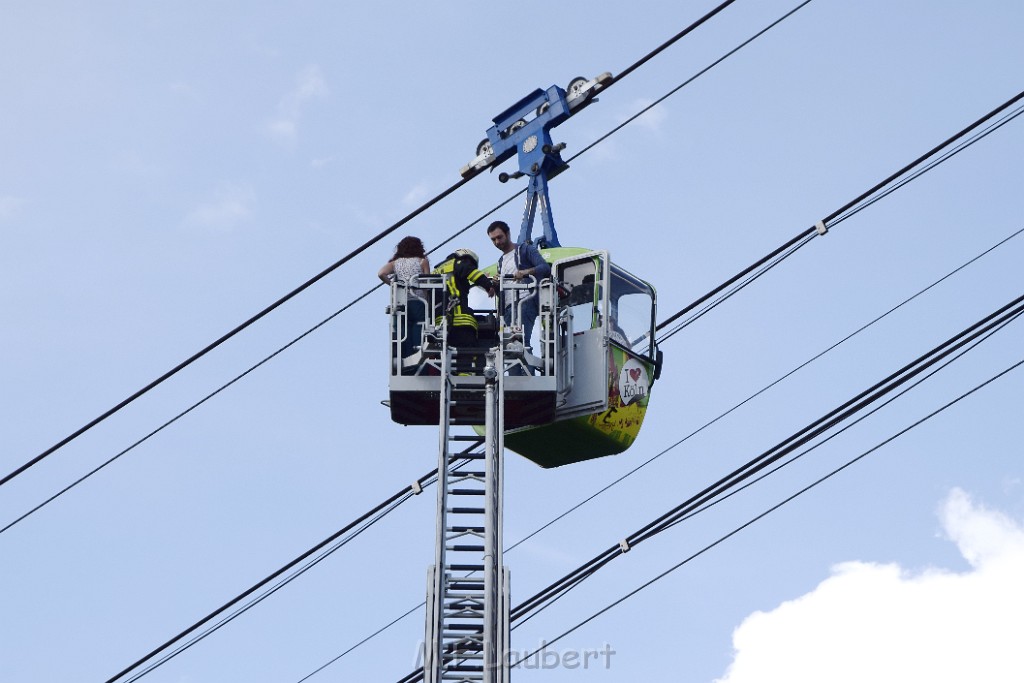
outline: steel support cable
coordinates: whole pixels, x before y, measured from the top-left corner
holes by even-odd
[[[411,215],[406,218],[407,219],[402,219],[402,221],[394,225],[386,231],[382,233],[381,234],[378,239],[382,238],[388,233],[394,229],[396,229],[402,222],[407,221],[415,215],[416,214],[411,214]],[[506,204],[516,197],[519,194],[521,194],[521,190],[520,193],[519,193],[508,200],[504,203]],[[421,212],[421,211],[426,209],[428,205],[424,205],[424,207],[420,207],[422,208],[418,210],[417,213]],[[322,276],[327,274],[327,272],[323,273],[321,274],[323,275],[316,276],[318,277],[314,280],[318,280],[322,278]],[[366,244],[368,245],[364,245],[364,247],[360,247],[360,251],[370,246],[371,243]],[[672,321],[666,321],[668,322],[659,325],[658,327],[659,329],[663,327],[664,327],[664,325]],[[455,187],[451,188],[450,189],[446,194],[450,194],[455,188]],[[432,201],[433,202],[434,202],[442,198],[442,196],[439,196]],[[467,226],[467,227],[460,231],[458,234],[464,231],[470,227],[471,226]],[[304,289],[310,285],[314,283],[310,282],[302,289]],[[356,255],[354,253],[344,259],[346,260],[352,256]],[[54,450],[61,445],[65,444],[66,443],[61,443],[57,445]],[[492,213],[500,207],[495,207],[497,208],[491,211],[493,212],[489,212],[487,213]],[[0,481],[0,483],[2,483],[8,479],[6,478],[2,481]],[[95,426],[90,424],[90,425],[87,426],[86,429],[92,426]],[[72,438],[80,434],[76,434],[71,437]],[[455,236],[452,236],[454,237],[449,239],[449,240],[454,239]],[[295,296],[293,295],[298,293],[299,292],[295,292],[292,296]],[[789,245],[785,245],[784,247],[791,246]],[[252,322],[256,322],[254,318]],[[109,414],[108,416],[104,416],[104,418],[107,417],[109,417]],[[20,472],[18,472],[13,473],[16,474]],[[4,529],[0,529],[1,532]],[[36,463],[32,463],[29,465],[34,464]],[[1019,98],[1021,96],[1018,96],[1018,100]],[[264,312],[269,312],[268,310]],[[681,312],[686,312],[685,310]],[[803,4],[807,4],[806,2]],[[147,388],[151,388],[153,387],[149,387]],[[339,264],[336,265],[340,265],[340,262]],[[120,407],[119,409],[116,410],[120,410]],[[593,145],[594,144],[590,145],[593,146]],[[288,297],[291,298],[291,296]],[[283,302],[284,301],[280,302],[283,303]],[[238,378],[241,379],[241,378],[242,377]],[[801,7],[803,6],[802,4]],[[800,8],[799,6],[798,9]],[[44,454],[47,455],[49,454]],[[1024,94],[1023,92],[1022,94]],[[578,154],[577,156],[579,156]],[[442,244],[444,244],[443,242]],[[364,296],[366,296],[365,294]],[[354,303],[353,301],[352,303]],[[341,312],[340,310],[339,312]],[[261,314],[260,316],[262,316]],[[330,319],[329,317],[328,319]],[[326,324],[326,321],[325,322]],[[122,406],[123,408],[123,405]]]
[[[674,515],[689,505],[708,505],[710,499],[705,495],[720,485],[728,484],[733,488],[739,481],[733,481],[738,473],[748,472],[749,477],[825,432],[829,427],[821,429],[822,423],[834,426],[842,421],[835,416],[843,413],[854,415],[849,409],[857,405],[861,409],[880,399],[943,360],[993,333],[1024,313],[1024,296],[1021,296],[965,329],[826,415],[689,499],[669,512],[624,539],[629,548],[669,528],[681,519]],[[612,547],[514,608],[511,613],[511,621],[516,622],[529,618],[530,613],[542,610],[615,558],[625,552],[620,544]],[[411,683],[422,680],[422,669],[401,679],[398,683]],[[781,448],[787,451],[778,457],[774,457]],[[758,465],[770,459],[764,467]]]
[[[722,419],[846,342],[994,251],[1024,233],[1024,228],[1021,228],[976,255],[861,326],[779,377],[661,451],[607,484],[506,548],[504,552],[510,552],[620,483],[637,472]],[[302,683],[394,625],[423,606],[421,602],[365,638],[325,663],[296,683]],[[761,480],[765,474],[724,497],[723,500]],[[706,506],[716,505],[718,500]],[[698,510],[687,517],[702,511]],[[774,469],[767,474],[774,473]]]
[[[186,415],[199,406],[330,321],[352,306],[368,296],[381,285],[376,285],[371,289],[238,376],[142,438],[27,512],[0,530],[0,534],[59,497],[114,461]],[[764,28],[692,76],[650,105],[644,108],[585,147],[567,160],[571,162],[620,130],[653,107],[697,79],[782,22],[811,1],[806,1]],[[427,253],[431,254],[481,222],[526,192],[525,188],[510,196],[441,242]],[[729,4],[725,3],[694,24],[680,32],[677,36],[624,71],[617,80],[621,80],[628,73],[666,47],[688,33]],[[375,241],[389,233],[403,223],[399,222],[377,237]],[[65,444],[61,443],[51,450],[56,450]],[[403,222],[411,218],[415,214],[410,214]],[[424,204],[418,212],[426,209]],[[88,425],[83,431],[95,425]],[[369,243],[359,249],[365,249]]]
[[[298,295],[379,241],[460,188],[476,176],[472,175],[461,179],[395,223],[260,311],[123,400],[0,479],[0,486],[6,483],[91,429],[209,353]]]
[[[732,279],[731,284],[733,284],[737,281],[741,279],[743,274],[748,274],[752,271],[756,269],[756,267],[763,266],[767,263],[770,263],[766,269],[769,269],[778,263],[783,258],[782,253],[783,249],[792,249],[790,250],[795,251],[805,244],[807,242],[800,242],[806,238],[813,237],[813,233],[810,231],[815,228],[810,228],[806,233],[802,234],[795,240],[788,243],[778,250],[777,250],[764,259],[762,259],[759,263],[752,267],[747,269],[742,273],[736,276],[736,278]],[[912,177],[918,177],[918,175],[925,172],[939,163],[944,161],[957,152],[961,151],[967,146],[971,143],[980,139],[989,133],[996,129],[1002,125],[1004,125],[1017,116],[1022,112],[1019,111],[1011,115],[1008,115],[1005,119],[1001,121],[996,125],[988,130],[980,134],[973,139],[968,142],[961,145],[954,151],[948,154],[939,160],[933,163],[929,168],[922,171],[914,176]],[[279,352],[284,350],[296,342],[300,339],[309,334],[314,330],[330,321],[332,318],[347,308],[348,306],[346,306],[327,319],[322,323],[316,326],[292,342],[292,343],[278,351]],[[840,215],[844,210],[848,210],[856,205],[857,201],[862,200],[867,197],[871,194],[871,189],[869,191],[856,200],[850,203],[845,207],[839,211],[832,215],[836,216]],[[934,148],[934,150],[920,159],[907,166],[906,168],[909,168],[916,164],[920,163],[921,160],[932,156],[935,152],[939,150],[948,144],[949,140],[947,141],[940,145]],[[1003,111],[1005,110],[1016,101],[1020,99],[1024,94],[1023,92],[1019,95],[1011,100],[1006,104],[1001,106],[996,112]],[[267,360],[277,353],[272,354],[272,355],[265,359],[259,364],[245,373],[241,376],[227,385],[225,385],[222,389],[235,381],[236,381],[250,372]],[[898,177],[904,171],[900,171],[878,185],[877,187],[883,186],[889,182],[896,177]],[[991,114],[987,117],[985,117],[966,129],[964,130],[972,130],[980,125],[980,123],[989,118],[991,118]],[[370,294],[370,292],[366,293],[368,294],[363,295],[354,301],[349,304],[349,306],[355,303],[355,302],[364,298]],[[742,285],[741,284],[737,290],[743,287],[751,282],[760,275],[754,275],[751,281]],[[467,226],[460,231],[460,233],[468,229],[475,223],[471,223],[471,224]],[[691,310],[696,304],[692,304],[686,309],[684,309],[684,313],[687,310]],[[891,194],[891,191],[894,191],[895,188],[891,188],[887,191],[886,195]],[[952,140],[962,135],[963,131],[962,133],[954,136],[949,139]],[[844,219],[857,212],[855,210],[854,212],[842,218],[841,220],[846,220]],[[878,198],[873,200],[867,204],[864,208],[868,205],[882,198]],[[670,333],[666,338],[671,337],[677,330]],[[9,525],[0,530],[0,533],[14,523]],[[664,327],[667,322],[659,325],[658,328]],[[508,198],[510,199],[505,201],[506,204],[512,200],[515,196],[512,198]],[[677,315],[669,319],[675,319],[673,318],[678,317],[679,313]],[[773,262],[771,262],[772,257],[773,258],[777,259]],[[721,301],[712,304],[712,307],[718,303]],[[194,409],[190,409],[184,413],[186,413]],[[194,408],[198,407],[198,404],[193,407]],[[207,399],[205,399],[199,402],[203,402]],[[906,182],[905,180],[900,186]],[[477,222],[483,218],[476,220]],[[212,397],[212,393],[208,398]],[[684,324],[684,326],[689,324],[688,323]],[[858,212],[861,209],[857,209]],[[708,297],[705,297],[705,301]],[[699,317],[699,313],[698,315],[695,317]],[[110,463],[104,463],[105,465]],[[14,522],[19,521],[18,519]],[[220,390],[219,391],[213,393],[219,392]],[[776,258],[781,257],[782,258]]]
[[[190,648],[257,605],[301,576],[363,533],[392,512],[410,498],[416,494],[410,491],[368,520],[364,522],[361,526],[342,538],[287,576],[283,578],[235,610],[176,648],[172,650],[126,680],[125,683],[133,683]]]
[[[783,262],[797,251],[808,244],[818,234],[815,232],[803,237],[787,250],[762,265],[719,295],[716,299],[707,303],[693,314],[679,322],[670,330],[664,333],[657,342],[661,343],[670,338],[696,321]]]
[[[303,683],[322,671],[367,642],[415,612],[425,605],[425,600],[406,612],[353,645],[343,652],[323,664],[296,682]]]
[[[0,535],[82,483],[121,457],[144,443],[191,412],[316,331],[367,297],[383,285],[377,284],[295,338],[173,417],[133,443],[32,508],[0,529]],[[429,253],[433,253],[445,244],[466,231],[492,213],[526,191],[523,190],[497,206],[433,248]]]
[[[578,152],[567,159],[568,164],[643,115],[729,58],[809,4],[813,0],[806,0],[721,56],[665,94],[639,110],[621,123],[593,141]],[[616,78],[613,84],[624,77],[632,69],[628,69]]]
[[[323,326],[354,305],[371,294],[378,287],[373,287],[325,319],[230,380],[160,425],[145,435],[32,508],[27,511],[0,529],[0,535],[5,532],[54,501],[102,470],[112,463],[133,450],[189,414],[210,400]]]
[[[830,225],[832,221],[853,207],[859,204],[908,172],[934,156],[947,147],[959,140],[1024,99],[1024,90],[1001,105],[933,148],[860,195],[824,218],[823,221],[826,226]]]
[[[859,204],[848,209],[830,222],[830,227],[837,225],[901,188],[978,141],[982,139],[1011,121],[1024,112],[1024,104],[985,128],[946,152],[919,170]]]
[[[333,264],[302,284],[238,326],[145,386],[96,418],[47,449],[29,461],[3,477],[0,481],[1,486],[47,457],[119,411],[200,358],[204,356],[288,301],[304,291],[354,257],[452,193],[480,173],[473,172],[437,195],[403,218]],[[620,80],[641,64],[645,62],[670,44],[695,28],[735,0],[729,0],[662,46],[622,72],[617,80]],[[694,306],[719,293],[723,289],[753,270],[756,264],[723,285],[709,293],[689,307],[680,311],[671,318],[659,324],[657,330],[690,310]],[[756,38],[811,1],[807,0],[767,28],[754,36]],[[1024,91],[1002,107],[997,112],[1009,106],[1024,96]],[[850,206],[858,201],[854,201],[825,219],[825,223]],[[785,251],[787,244],[761,261],[771,260],[778,252]],[[696,75],[699,76],[722,61],[723,57]],[[753,38],[745,42],[725,56],[726,58],[750,42]],[[986,117],[965,130],[971,130],[989,117]],[[594,146],[595,142],[573,157],[573,159]],[[673,93],[693,80],[692,78],[671,92]],[[492,213],[500,207],[496,207],[484,215]],[[870,194],[873,191],[867,191],[860,199]],[[511,197],[499,206],[503,205],[511,201]],[[889,179],[899,176],[899,172]],[[455,237],[451,236],[446,242]],[[926,158],[930,153],[921,158]],[[464,232],[468,227],[459,233]]]
[[[688,34],[705,23],[733,3],[736,0],[726,0],[706,14],[688,26],[622,71],[618,74],[613,82],[604,88],[606,89],[618,81],[628,76],[635,70]]]
[[[1013,302],[970,327],[806,427],[671,510],[625,539],[629,547],[654,536],[695,505],[702,504],[757,473],[878,400],[974,339],[1001,323],[1024,310],[1024,297],[1020,297]],[[567,585],[573,585],[607,562],[609,553],[613,556],[623,552],[619,546],[614,546],[593,561],[593,567],[585,565],[565,579]],[[517,608],[518,612],[528,609],[532,603],[546,598],[544,590]],[[545,591],[556,590],[556,584]]]
[[[725,476],[625,538],[628,548],[652,537],[664,529],[664,525],[671,522],[695,504],[701,504],[739,484],[878,400],[949,355],[1007,319],[1024,311],[1024,296],[1021,296],[941,344],[800,430],[770,449]],[[570,587],[589,576],[616,556],[625,552],[620,545],[614,545],[594,558],[517,606],[512,613],[514,619],[518,619],[565,588]]]
[[[917,298],[1014,238],[1024,233],[1024,229],[1020,229],[972,258],[875,318],[815,355],[779,377],[679,440],[611,482],[521,539],[508,549],[516,547],[610,489],[641,469],[701,432],[802,369]]]
[[[924,163],[951,145],[957,142],[1024,99],[1024,90],[949,138],[828,215],[820,223],[825,229],[834,224],[841,215],[843,220],[857,212],[842,216],[853,208],[863,203],[877,193],[883,192],[879,198],[865,203],[858,211],[892,192],[884,191],[887,186]],[[811,226],[782,245],[660,323],[655,328],[659,331],[704,303],[717,296],[736,283],[777,258],[805,239],[814,237],[819,234],[817,226]],[[1017,112],[1005,120],[1001,121],[983,135],[973,138],[955,151],[960,151],[1017,116],[1021,112]],[[944,156],[910,179],[914,179],[951,157],[952,154]]]
[[[416,493],[436,481],[437,470],[435,469],[416,480],[415,484],[407,486],[331,535],[212,612],[108,679],[105,683],[114,683],[221,615],[308,560],[315,555],[337,542],[354,529],[366,523],[386,510],[393,511],[398,503],[403,502]],[[477,445],[472,445],[461,453],[468,454]]]
[[[324,278],[355,257],[451,194],[481,173],[481,169],[470,173],[398,221],[254,315],[126,398],[0,479],[1,486],[102,422],[201,358]],[[605,87],[606,89],[703,24],[736,0],[727,0],[664,43],[622,71],[619,76]]]
[[[664,528],[668,529],[716,505],[750,487],[803,457],[859,424],[946,368],[999,332],[1019,317],[1024,314],[1024,308],[1019,308],[1016,313],[1005,317],[997,324],[990,327],[981,335],[974,338],[964,347],[912,383],[848,424],[805,449],[791,458],[783,461],[741,486],[732,490],[727,494],[700,506],[673,521]]]
[[[800,496],[849,468],[853,465],[970,396],[1023,365],[1024,360],[1020,360],[906,427],[794,493],[743,524],[627,593],[551,640],[545,640],[545,647],[552,645],[674,572],[695,559],[706,553]],[[540,648],[514,663],[514,667],[545,649]]]

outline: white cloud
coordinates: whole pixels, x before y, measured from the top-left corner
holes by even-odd
[[[304,68],[297,74],[295,85],[282,99],[278,105],[276,115],[266,126],[267,132],[273,137],[284,143],[292,143],[297,136],[299,119],[310,101],[326,96],[329,91],[324,78],[318,66],[310,65]]]
[[[230,186],[223,188],[216,192],[214,198],[198,206],[187,215],[186,223],[199,226],[220,229],[231,229],[250,218],[252,214],[252,208],[256,200],[255,193],[251,188]]]
[[[22,198],[7,195],[5,196],[0,196],[0,220],[5,220],[13,217],[18,210],[23,206],[25,202]]]
[[[972,567],[963,574],[939,569],[911,575],[896,565],[849,562],[833,568],[833,574],[810,593],[770,611],[753,613],[734,632],[735,660],[719,683],[818,683],[927,681],[931,683],[1021,681],[1019,647],[1024,638],[1021,616],[1024,610],[1024,529],[1003,514],[976,506],[963,491],[953,490],[939,513],[946,533]]]

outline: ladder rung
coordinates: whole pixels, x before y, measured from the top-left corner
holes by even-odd
[[[445,651],[450,651],[450,648],[461,647],[466,647],[467,651],[471,649],[467,645],[477,645],[482,648],[483,642],[483,636],[482,632],[462,633],[445,633],[443,637],[448,641],[444,646]]]
[[[444,566],[447,571],[483,571],[484,567],[482,564],[453,564]]]
[[[449,454],[449,461],[462,460],[482,460],[486,458],[486,453],[463,453],[461,454]]]
[[[473,545],[467,544],[457,544],[455,545],[449,546],[445,549],[457,552],[482,552],[484,548],[483,544],[478,545],[474,544]]]
[[[460,652],[470,653],[467,658],[479,658],[473,656],[472,653],[481,653],[483,650],[483,641],[482,634],[470,634],[466,635],[456,634],[453,639],[443,644],[442,657],[454,659],[460,659]]]
[[[448,512],[456,514],[482,514],[486,511],[484,508],[468,507],[453,507],[448,510]]]
[[[445,635],[444,638],[453,638],[455,639],[443,644],[444,654],[458,651],[467,652],[477,652],[482,651],[483,647],[482,639],[479,634],[458,634],[454,635]]]
[[[474,609],[464,608],[456,610],[448,610],[443,613],[442,618],[453,619],[463,619],[470,618],[483,620],[485,615],[484,614],[483,606],[478,607],[480,608]]]
[[[447,531],[453,533],[484,533],[485,529],[481,526],[454,526],[449,528],[448,526]]]
[[[460,598],[452,602],[445,603],[444,610],[468,611],[474,614],[478,613],[482,614],[484,606],[482,596],[472,596],[470,597]],[[455,598],[456,596],[448,596]]]
[[[486,491],[478,489],[452,489],[449,493],[449,495],[459,495],[480,496],[485,495]]]
[[[456,591],[480,591],[484,590],[484,585],[482,581],[476,582],[453,581],[448,584],[448,589]]]

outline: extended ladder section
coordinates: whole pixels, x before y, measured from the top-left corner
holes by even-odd
[[[440,419],[437,514],[437,538],[434,563],[428,573],[424,674],[426,683],[457,682],[508,683],[509,609],[508,572],[502,561],[503,378],[500,346],[486,352],[483,378],[458,374],[463,361],[456,349],[443,344],[441,375]],[[486,436],[452,434],[451,428],[465,401],[483,403],[486,425]]]

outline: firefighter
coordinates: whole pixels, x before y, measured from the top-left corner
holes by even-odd
[[[455,347],[476,345],[478,324],[468,303],[468,293],[471,287],[475,285],[487,291],[490,297],[494,296],[496,288],[492,280],[478,269],[478,259],[476,254],[468,249],[458,249],[433,269],[434,274],[446,275],[446,291],[439,308],[435,312],[435,324],[440,326],[446,315],[448,324],[448,344]]]

